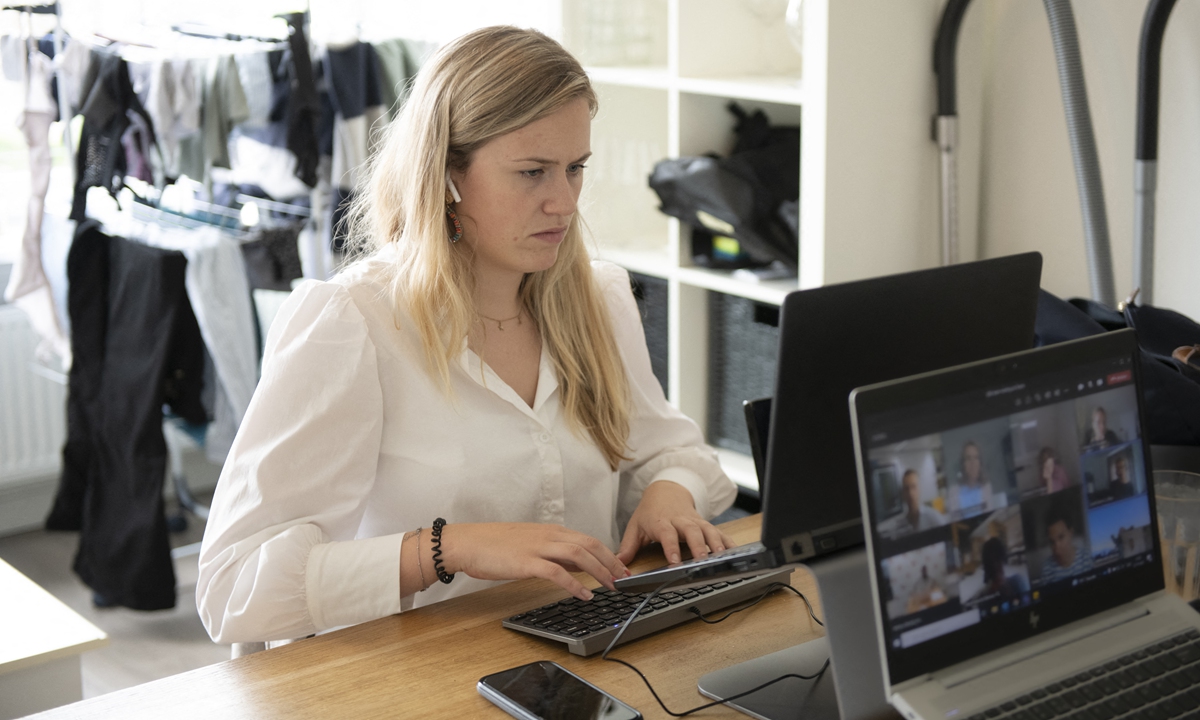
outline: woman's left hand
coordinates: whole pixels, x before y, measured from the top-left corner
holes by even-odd
[[[659,542],[669,563],[680,563],[680,538],[686,543],[693,557],[705,557],[711,552],[719,552],[737,544],[698,514],[691,494],[685,487],[673,482],[664,480],[649,484],[629,522],[617,554],[618,559],[627,564],[631,562],[640,548],[652,542]]]

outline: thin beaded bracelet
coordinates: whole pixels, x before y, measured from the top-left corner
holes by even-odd
[[[438,578],[443,584],[449,584],[454,579],[454,575],[446,572],[442,563],[441,540],[441,535],[442,529],[446,524],[445,519],[438,517],[434,522],[431,531],[431,536],[432,540],[434,568]]]
[[[425,590],[429,587],[424,581],[424,574],[421,559],[420,541],[422,528],[419,527],[416,533],[416,555],[420,580],[422,586],[420,592]]]

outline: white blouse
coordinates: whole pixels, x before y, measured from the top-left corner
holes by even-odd
[[[329,282],[307,281],[288,298],[268,333],[261,380],[219,479],[200,554],[197,599],[201,618],[214,641],[224,643],[288,639],[370,620],[496,585],[459,574],[451,585],[436,584],[401,601],[399,578],[401,536],[442,516],[449,522],[552,522],[595,537],[616,551],[626,523],[650,482],[669,479],[690,490],[699,514],[709,519],[730,506],[736,493],[695,423],[668,404],[652,372],[639,315],[625,270],[609,263],[594,263],[594,274],[611,313],[617,344],[628,374],[633,403],[627,460],[614,473],[590,437],[572,432],[561,415],[557,378],[545,349],[532,408],[469,349],[451,369],[452,398],[427,370],[420,339],[403,316],[396,321],[383,279],[388,263],[386,251],[347,270]]]

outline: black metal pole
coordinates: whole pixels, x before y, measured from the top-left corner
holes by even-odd
[[[1140,289],[1140,302],[1150,304],[1153,300],[1155,205],[1161,64],[1161,50],[1167,22],[1177,0],[1150,0],[1144,17],[1138,56],[1137,121],[1135,162],[1134,286]]]

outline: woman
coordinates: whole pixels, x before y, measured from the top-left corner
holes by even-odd
[[[678,561],[684,544],[697,557],[733,544],[706,520],[729,506],[736,492],[694,423],[667,404],[653,375],[627,273],[613,265],[589,263],[576,210],[597,100],[581,67],[559,44],[537,32],[502,27],[479,30],[448,44],[428,62],[376,159],[355,214],[354,235],[365,247],[365,257],[327,283],[306,282],[291,296],[269,332],[260,385],[222,473],[205,536],[197,592],[202,619],[216,642],[283,640],[361,622],[487,587],[494,581],[540,576],[584,600],[592,593],[569,573],[581,569],[609,589],[642,545],[659,541],[669,561]]]
[[[1065,489],[1071,484],[1065,468],[1057,460],[1055,451],[1049,447],[1043,447],[1038,456],[1038,466],[1040,474],[1040,481],[1045,490],[1046,494],[1054,493]]]
[[[994,509],[997,505],[990,482],[986,478],[983,471],[984,466],[980,446],[973,440],[967,440],[962,447],[958,482],[950,487],[947,505],[953,518],[959,519],[971,516]]]

